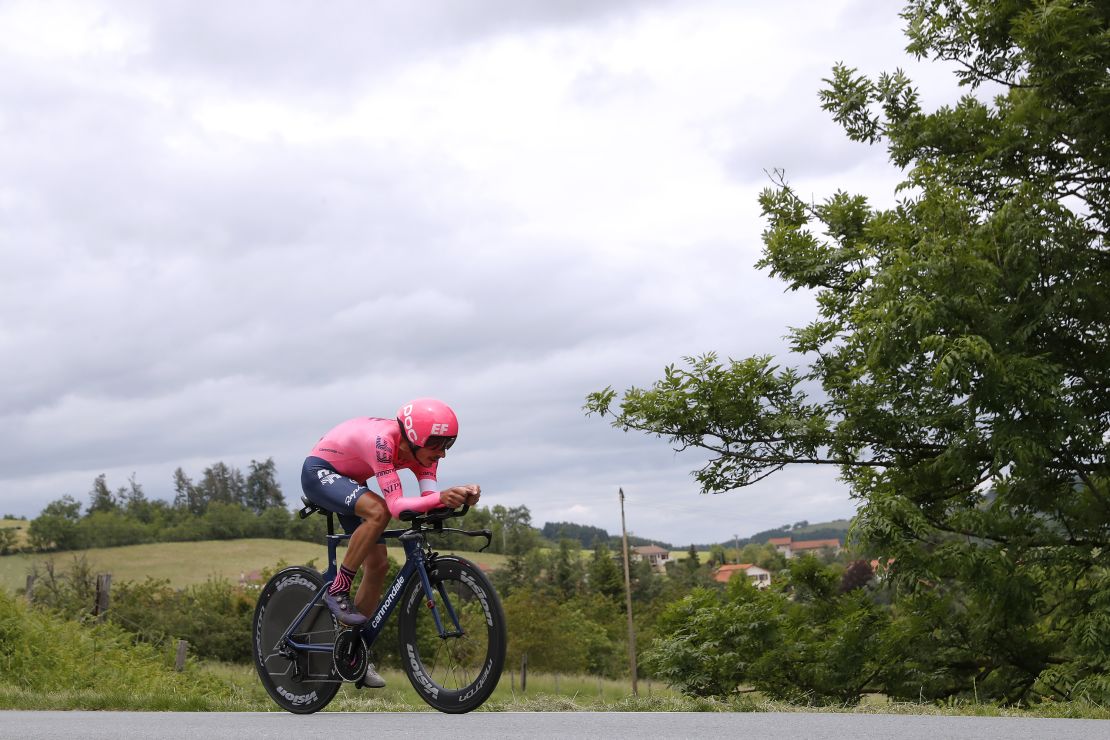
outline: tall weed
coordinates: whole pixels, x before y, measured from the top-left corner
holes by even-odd
[[[44,611],[29,608],[23,601],[4,591],[0,591],[0,708],[78,708],[166,705],[182,708],[212,707],[221,703],[228,693],[222,682],[190,665],[181,673],[174,671],[169,653],[144,644],[135,644],[131,635],[113,624],[81,624]],[[72,696],[84,697],[74,707]]]

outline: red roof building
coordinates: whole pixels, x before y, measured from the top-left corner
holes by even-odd
[[[769,539],[767,543],[771,545],[788,559],[799,553],[814,552],[822,550],[831,550],[834,555],[839,553],[841,549],[839,539],[804,540],[795,542],[791,537]]]
[[[763,568],[749,563],[743,564],[728,564],[720,566],[714,574],[714,578],[717,582],[726,583],[737,574],[744,574],[758,588],[765,588],[769,586],[771,581],[771,573]]]

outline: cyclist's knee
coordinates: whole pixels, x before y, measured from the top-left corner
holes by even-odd
[[[377,528],[385,529],[390,519],[388,508],[383,499],[370,493],[365,493],[356,501],[355,513],[365,521]]]

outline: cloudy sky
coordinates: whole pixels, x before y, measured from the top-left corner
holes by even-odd
[[[718,541],[788,522],[851,516],[855,504],[830,471],[788,470],[754,487],[716,496],[700,495],[689,473],[700,460],[659,440],[620,432],[581,411],[587,392],[652,383],[672,361],[710,350],[732,357],[783,352],[786,329],[812,317],[812,301],[755,269],[763,225],[756,200],[771,168],[782,168],[799,191],[820,199],[843,187],[889,203],[897,177],[881,149],[850,143],[819,107],[816,93],[838,60],[874,73],[902,66],[921,84],[927,102],[954,95],[950,75],[907,57],[896,4],[885,0],[561,0],[207,2],[195,0],[80,2],[0,2],[0,513],[35,516],[45,503],[67,493],[85,501],[95,475],[105,473],[114,488],[134,473],[151,496],[169,498],[176,466],[195,477],[217,459],[245,468],[252,459],[274,458],[289,501],[299,499],[299,466],[314,441],[333,424],[355,415],[389,416],[408,397],[431,394],[449,401],[461,416],[462,436],[441,468],[441,483],[481,482],[484,504],[528,505],[537,524],[565,519],[619,531],[618,486],[626,491],[629,530],[677,544]]]

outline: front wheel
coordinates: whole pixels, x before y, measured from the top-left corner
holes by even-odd
[[[399,608],[399,637],[403,669],[420,696],[432,707],[445,713],[464,713],[479,707],[495,689],[503,668],[507,640],[504,614],[498,597],[489,580],[474,563],[454,556],[441,556],[426,565],[445,637],[439,632],[419,578],[413,578],[407,586]]]
[[[255,665],[264,687],[277,704],[289,712],[304,714],[318,711],[328,704],[338,691],[341,682],[335,671],[331,649],[319,652],[297,651],[282,643],[281,639],[288,627],[324,586],[321,576],[313,569],[292,566],[275,574],[261,591],[253,619],[252,644]],[[335,642],[338,629],[334,618],[324,605],[316,602],[289,637],[299,643],[329,645]]]

